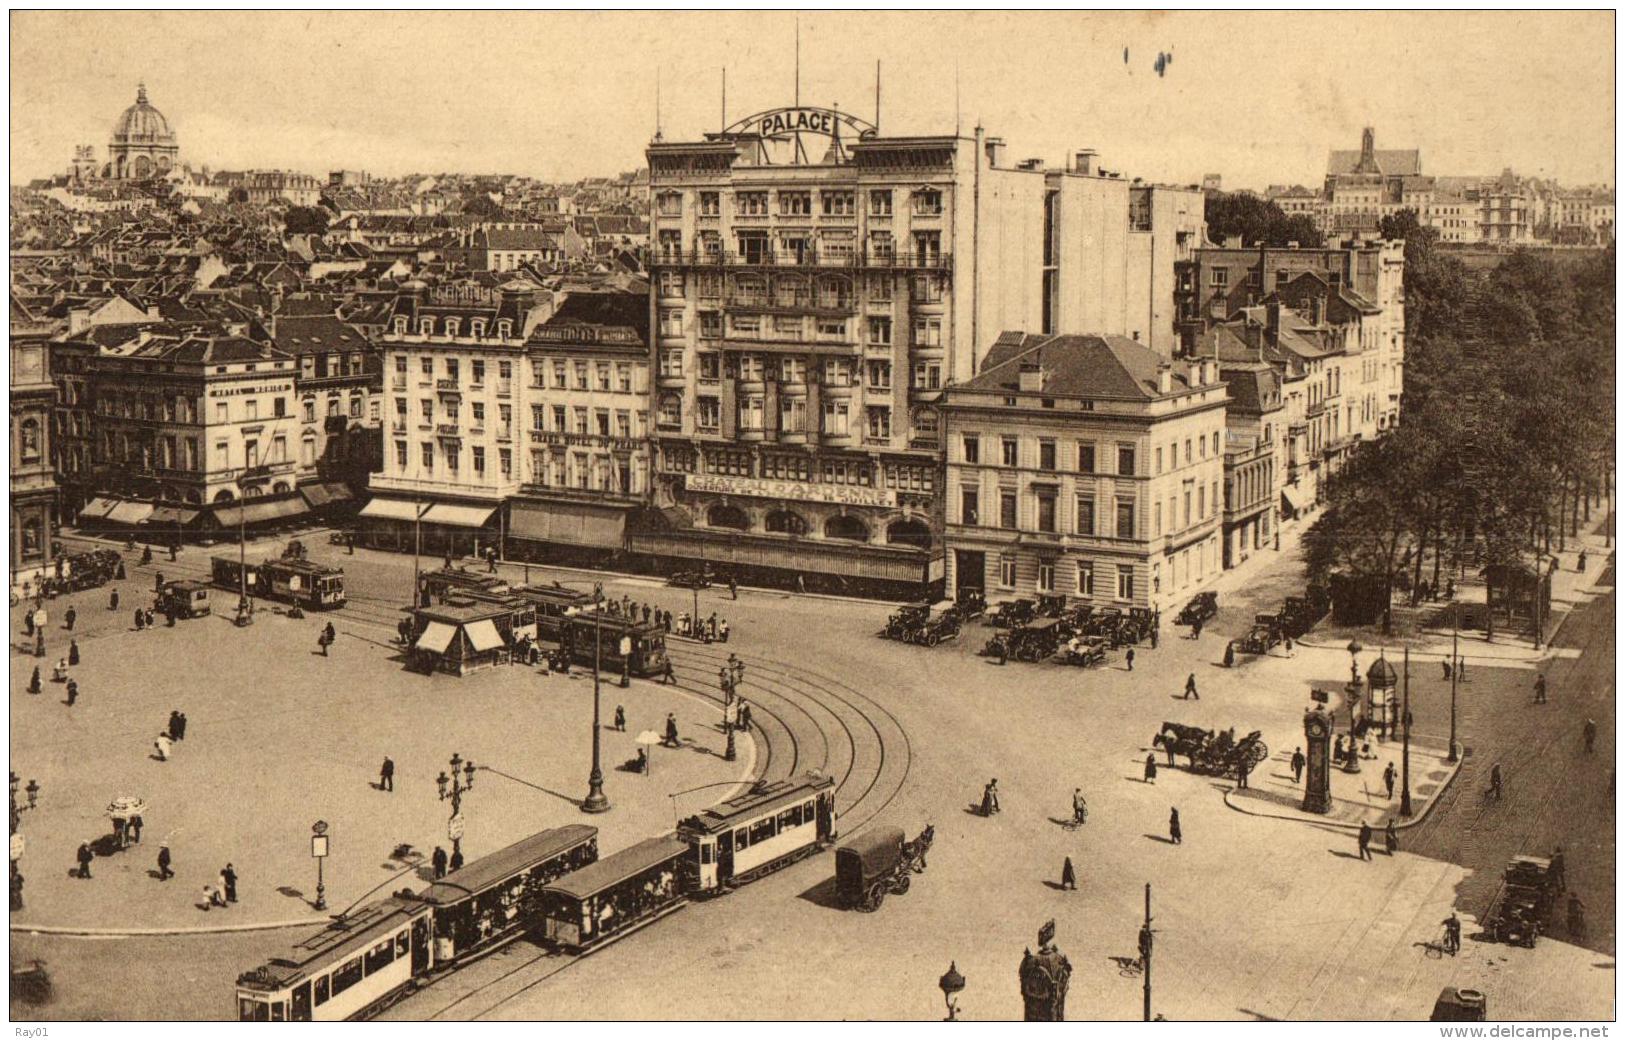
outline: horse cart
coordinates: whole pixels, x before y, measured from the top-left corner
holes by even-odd
[[[887,894],[902,895],[909,890],[911,874],[925,871],[926,856],[934,837],[934,828],[929,826],[912,842],[905,841],[902,829],[895,827],[874,828],[847,842],[835,850],[837,897],[844,906],[864,912],[873,912],[879,908]]]
[[[1163,747],[1172,765],[1174,755],[1186,755],[1192,772],[1222,777],[1238,776],[1244,767],[1249,772],[1268,758],[1269,750],[1259,731],[1253,731],[1238,741],[1234,736],[1234,730],[1218,731],[1172,722],[1164,722],[1161,729],[1152,741],[1153,747]]]

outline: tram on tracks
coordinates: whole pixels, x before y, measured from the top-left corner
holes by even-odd
[[[837,838],[833,778],[810,772],[794,779],[755,785],[748,792],[680,822],[677,833],[698,850],[698,892],[708,895],[723,893],[827,847]]]
[[[238,977],[237,994],[240,1021],[337,1021],[366,1018],[388,1006],[431,976],[516,938],[539,919],[541,892],[549,884],[597,861],[597,828],[584,825],[572,825],[543,832],[464,866],[418,894],[406,889],[343,916],[283,954]]]
[[[584,952],[680,908],[693,890],[693,851],[689,843],[672,834],[652,838],[620,851],[547,886],[542,893],[543,935],[548,944],[573,953]]]
[[[214,585],[234,592],[246,587],[250,595],[287,602],[301,607],[320,610],[341,608],[346,602],[344,573],[342,569],[312,562],[308,560],[287,557],[256,563],[245,563],[226,555],[211,558],[211,578]]]
[[[512,595],[525,598],[535,606],[538,639],[559,643],[571,611],[578,612],[591,609],[592,595],[555,583],[551,585],[524,585],[512,589]]]
[[[662,627],[634,621],[622,615],[587,611],[563,617],[560,639],[560,646],[576,664],[592,667],[595,662],[594,643],[598,641],[597,663],[602,672],[618,672],[624,669],[632,676],[651,677],[663,674],[667,663],[666,633]],[[628,650],[623,654],[623,638]]]
[[[420,589],[435,601],[444,603],[448,598],[473,594],[498,595],[510,593],[510,584],[499,575],[476,571],[465,567],[447,566],[435,571],[423,573],[419,579]]]

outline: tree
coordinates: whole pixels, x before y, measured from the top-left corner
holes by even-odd
[[[1205,200],[1205,215],[1209,240],[1217,242],[1232,236],[1239,236],[1245,246],[1265,245],[1284,248],[1294,242],[1308,249],[1323,246],[1324,238],[1307,215],[1288,217],[1277,204],[1251,194],[1209,191]]]
[[[290,235],[312,234],[320,236],[326,233],[329,221],[329,213],[324,207],[291,207],[284,216],[286,233]]]

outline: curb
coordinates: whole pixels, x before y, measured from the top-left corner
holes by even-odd
[[[273,922],[252,923],[215,927],[201,926],[191,927],[115,928],[39,925],[16,923],[10,925],[10,933],[91,938],[109,938],[222,934],[325,926],[331,922],[331,917],[323,917]]]
[[[1226,791],[1223,798],[1226,806],[1238,812],[1257,817],[1290,821],[1358,832],[1359,825],[1330,820],[1306,813],[1292,814],[1256,812],[1232,801],[1231,796],[1237,789],[1233,787]],[[1462,756],[1451,767],[1436,791],[1419,814],[1404,822],[1395,822],[1396,831],[1401,831],[1418,825],[1424,822],[1435,806],[1459,774],[1466,757]]]

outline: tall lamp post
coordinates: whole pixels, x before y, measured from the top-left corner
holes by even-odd
[[[1364,649],[1357,640],[1351,640],[1347,647],[1351,657],[1351,679],[1347,687],[1350,722],[1349,745],[1343,768],[1345,772],[1358,773],[1360,768],[1357,750],[1355,708],[1360,699],[1361,684],[1358,663],[1358,656]]]
[[[966,983],[965,978],[956,970],[956,963],[951,961],[950,968],[939,980],[939,987],[943,993],[948,1014],[944,1020],[952,1022],[957,1021],[957,1006],[955,998],[965,987]]]
[[[724,695],[724,705],[723,720],[727,741],[724,759],[730,762],[735,761],[737,756],[734,733],[737,727],[736,721],[737,711],[735,707],[746,666],[734,654],[730,653],[728,662],[719,668],[719,684]]]
[[[1452,603],[1452,656],[1450,672],[1451,684],[1449,749],[1446,762],[1453,763],[1457,762],[1457,655],[1459,651],[1459,602]]]
[[[1408,700],[1409,680],[1409,649],[1408,644],[1405,648],[1403,664],[1402,733],[1403,737],[1402,756],[1402,789],[1400,811],[1401,817],[1410,818],[1413,814],[1411,791],[1409,783],[1409,764],[1411,717]]]
[[[589,780],[589,791],[581,806],[582,812],[595,814],[608,811],[611,807],[603,788],[603,775],[601,767],[601,711],[600,696],[601,628],[603,609],[603,592],[601,583],[595,583],[593,595],[594,609],[594,656],[593,689],[592,758]]]
[[[460,853],[460,843],[463,832],[463,819],[461,815],[461,800],[464,794],[471,790],[476,768],[471,759],[465,762],[454,752],[449,760],[450,773],[442,772],[436,777],[440,800],[450,799],[452,803],[452,813],[448,823],[448,837],[452,840],[454,853]]]
[[[311,849],[313,858],[317,859],[318,867],[318,881],[314,909],[319,911],[327,909],[323,871],[324,861],[329,852],[328,825],[324,820],[319,820],[312,825]]]

